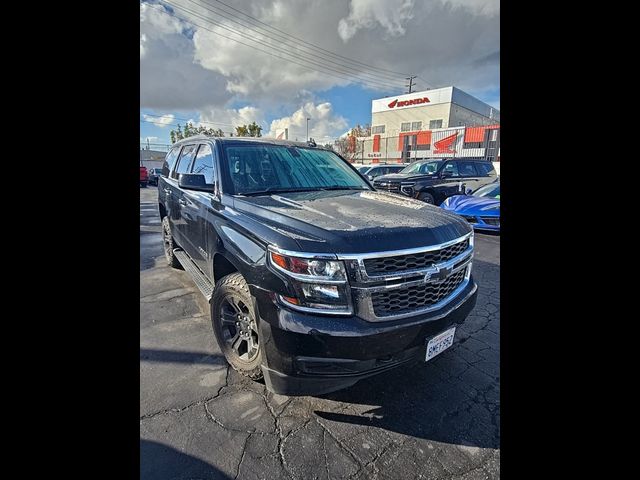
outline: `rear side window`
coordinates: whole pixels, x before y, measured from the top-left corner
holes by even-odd
[[[459,176],[458,167],[456,162],[450,162],[445,165],[443,169],[443,173],[450,173],[452,177],[457,177]]]
[[[170,150],[165,158],[161,172],[163,176],[168,177],[170,172],[172,171],[177,160],[180,149],[179,147],[175,147]]]
[[[195,155],[196,145],[188,145],[183,147],[178,163],[177,167],[172,174],[172,178],[177,179],[180,173],[187,173],[194,156]]]
[[[462,176],[466,176],[473,177],[478,176],[478,172],[476,171],[474,163],[468,162],[459,162],[459,167],[458,165],[459,173]]]
[[[214,184],[214,166],[212,150],[210,144],[201,144],[200,146],[193,165],[191,173],[198,174],[203,174],[205,177],[206,184]]]
[[[476,166],[476,167],[479,171],[482,176],[496,177],[497,175],[495,169],[492,164],[491,162],[479,162]]]

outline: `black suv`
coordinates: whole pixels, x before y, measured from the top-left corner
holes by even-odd
[[[375,189],[401,194],[421,200],[427,203],[439,205],[449,196],[468,193],[475,190],[484,185],[497,181],[497,175],[492,163],[485,160],[473,158],[457,158],[453,159],[433,159],[416,161],[408,166],[400,173],[381,176],[375,179],[374,184]]]
[[[169,151],[159,181],[159,204],[166,260],[173,267],[183,266],[209,301],[213,332],[229,364],[240,373],[254,379],[264,378],[268,390],[283,394],[319,394],[345,388],[366,377],[415,360],[429,360],[453,344],[456,325],[463,322],[475,304],[477,287],[471,274],[474,239],[472,229],[463,218],[419,201],[373,190],[370,184],[344,159],[331,150],[295,142],[250,138],[215,138],[200,136],[181,140]]]

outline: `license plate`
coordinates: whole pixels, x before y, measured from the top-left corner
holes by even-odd
[[[452,327],[429,340],[426,351],[426,356],[425,361],[428,361],[436,356],[441,353],[448,348],[452,346],[454,340],[455,332],[456,327]]]

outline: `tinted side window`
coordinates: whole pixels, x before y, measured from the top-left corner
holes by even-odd
[[[207,184],[214,184],[214,166],[212,150],[210,144],[201,144],[198,151],[191,173],[204,175]]]
[[[444,167],[442,171],[444,173],[451,173],[451,176],[455,177],[459,177],[458,167],[456,162],[448,162]]]
[[[163,176],[168,177],[170,172],[172,171],[178,157],[180,151],[180,147],[175,147],[170,150],[165,158],[161,172]]]
[[[478,172],[476,171],[474,163],[470,162],[459,162],[459,173],[461,176],[465,176],[474,177],[478,176]]]
[[[497,176],[495,169],[492,164],[491,162],[479,162],[475,167],[479,170],[480,174],[484,176],[495,177]]]
[[[175,170],[172,174],[172,178],[176,178],[177,179],[180,173],[187,173],[190,165],[195,153],[196,145],[188,145],[183,147],[177,166]]]

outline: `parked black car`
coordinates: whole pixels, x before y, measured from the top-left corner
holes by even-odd
[[[473,158],[456,158],[454,159],[433,159],[417,161],[411,164],[399,173],[382,176],[375,179],[374,184],[375,189],[401,194],[421,200],[427,203],[439,205],[449,196],[472,192],[483,185],[497,181],[498,177],[492,163],[485,160]]]
[[[264,378],[268,390],[283,394],[320,394],[351,386],[361,379],[413,361],[428,360],[452,345],[456,326],[463,322],[475,304],[477,287],[470,272],[474,241],[472,229],[463,218],[422,202],[375,191],[349,163],[333,151],[295,142],[250,138],[216,138],[197,136],[178,141],[167,155],[158,187],[165,256],[170,266],[183,266],[209,301],[214,334],[228,362],[237,372],[254,379]]]
[[[371,181],[380,176],[389,174],[393,173],[397,173],[403,170],[407,165],[403,164],[376,164],[371,166],[372,167],[365,172],[361,172]]]
[[[158,185],[158,178],[162,171],[162,169],[160,168],[153,168],[149,170],[148,183],[151,185]]]

